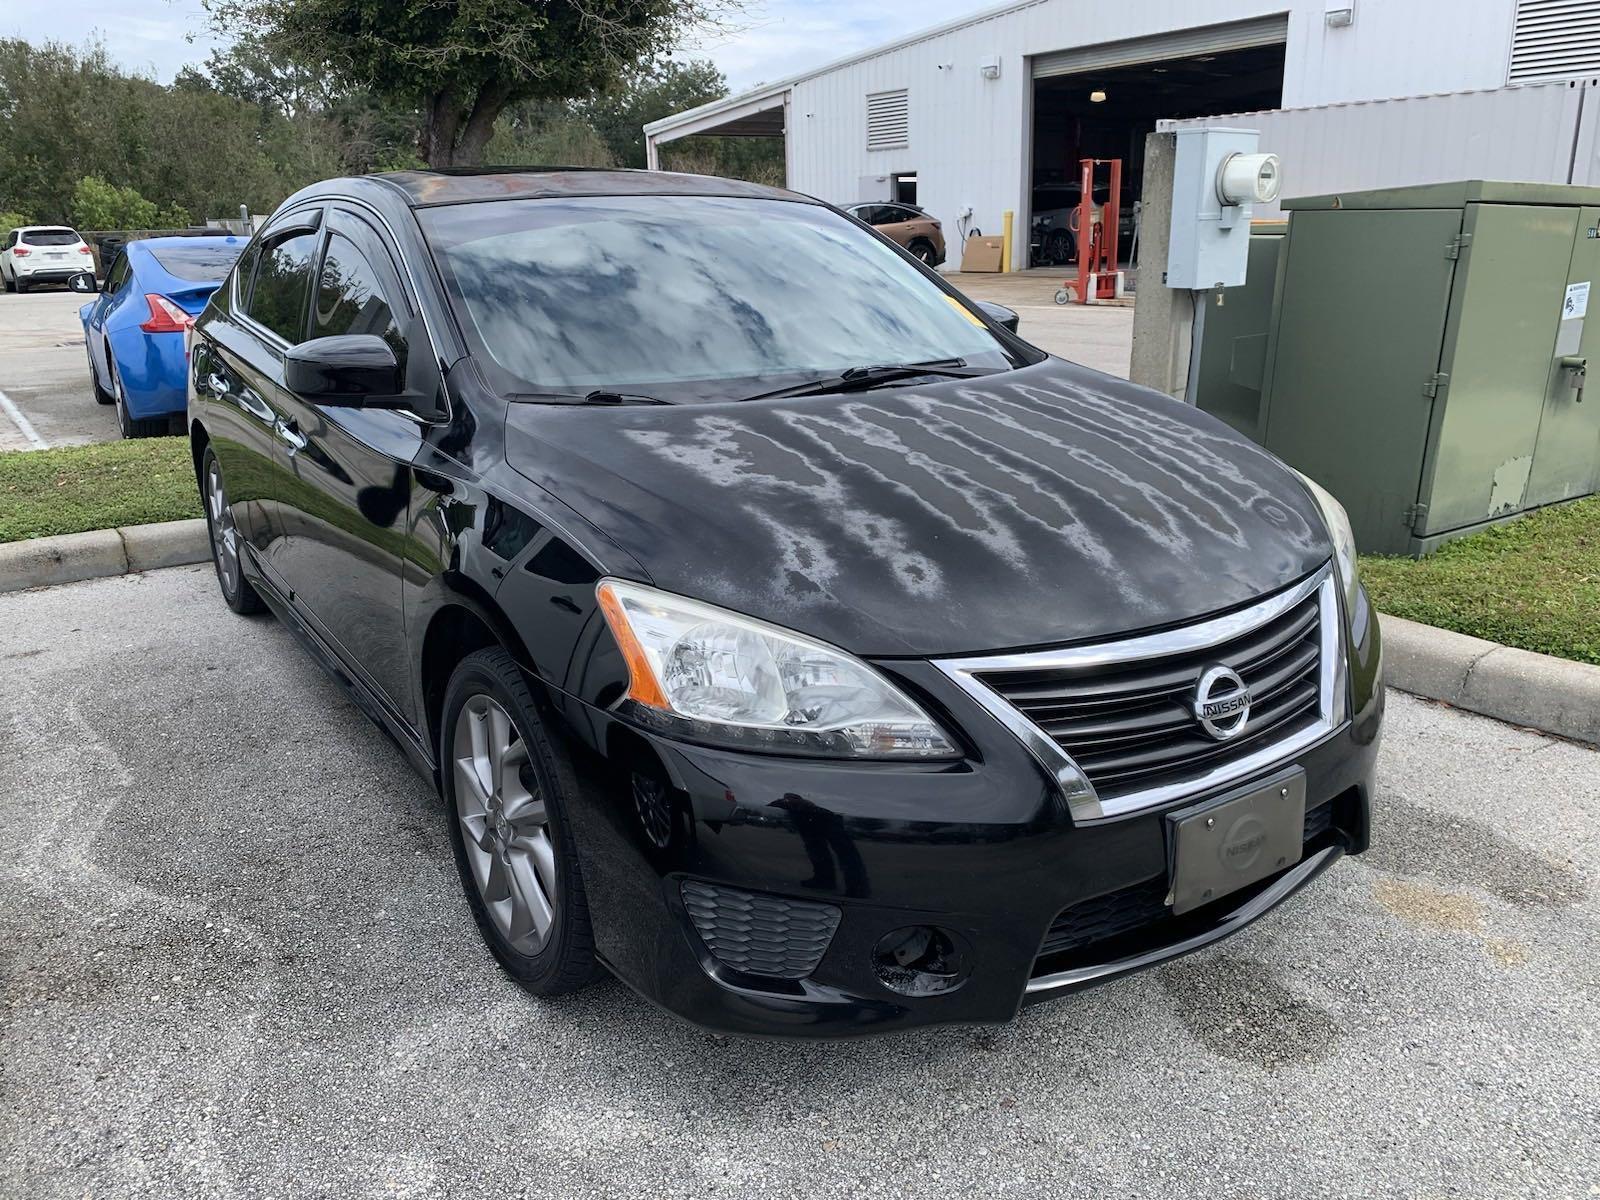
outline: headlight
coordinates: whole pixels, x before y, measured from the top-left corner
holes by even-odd
[[[1309,477],[1297,471],[1297,474],[1319,506],[1333,543],[1336,568],[1345,599],[1345,613],[1353,619],[1355,613],[1359,586],[1358,568],[1355,542],[1347,513],[1338,500]]]
[[[934,758],[955,756],[956,751],[935,722],[907,696],[865,663],[825,644],[768,624],[635,583],[606,579],[596,587],[600,607],[628,665],[630,682],[625,701],[638,719],[671,734],[776,752],[858,758]]]

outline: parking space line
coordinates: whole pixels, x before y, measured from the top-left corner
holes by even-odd
[[[31,449],[48,449],[48,443],[40,436],[31,423],[12,400],[4,392],[0,390],[0,410],[4,412],[24,438],[29,442]]]

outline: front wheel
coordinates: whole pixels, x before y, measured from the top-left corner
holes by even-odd
[[[567,816],[569,799],[576,790],[570,769],[546,736],[527,683],[512,658],[498,647],[475,652],[461,662],[451,677],[445,696],[439,751],[441,789],[447,806],[458,870],[471,912],[489,949],[512,978],[535,995],[552,996],[582,988],[599,974],[584,889]]]
[[[213,450],[207,446],[202,461],[203,499],[214,564],[222,593],[228,606],[237,613],[248,614],[261,611],[264,605],[259,595],[243,575],[239,536],[235,523],[232,508],[226,493],[219,462]]]

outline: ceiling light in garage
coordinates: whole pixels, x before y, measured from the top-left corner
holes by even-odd
[[[1101,103],[1107,100],[1107,93],[1103,90],[1097,89],[1090,92],[1089,100],[1093,103]]]

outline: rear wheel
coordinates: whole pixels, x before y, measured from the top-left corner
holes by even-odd
[[[110,354],[108,349],[107,358],[110,370],[113,396],[120,433],[126,439],[162,436],[169,432],[170,422],[166,416],[144,419],[133,417],[129,411],[125,391],[114,356]]]
[[[243,576],[238,532],[224,485],[219,462],[213,450],[207,446],[202,461],[202,481],[203,499],[214,564],[222,594],[229,607],[241,615],[261,611],[264,606],[259,594]]]
[[[1058,229],[1050,232],[1045,239],[1044,250],[1046,261],[1051,265],[1061,265],[1070,261],[1074,254],[1074,238],[1065,230]]]
[[[0,273],[0,279],[3,279],[5,290],[8,292],[16,292],[16,284],[13,279]]]
[[[509,654],[495,646],[467,656],[452,674],[444,700],[439,751],[441,786],[449,813],[456,860],[467,901],[486,944],[508,974],[529,992],[547,997],[578,989],[599,975],[583,883],[567,817],[567,799],[576,789],[570,771],[545,734],[525,679]]]
[[[933,266],[936,253],[932,243],[924,239],[916,239],[908,247],[909,252],[920,261],[926,265]]]
[[[102,387],[99,381],[92,350],[86,341],[86,351],[89,362],[89,371],[92,394],[96,402],[101,405],[110,405],[115,403],[115,398],[112,393]]]
[[[12,290],[19,294],[25,294],[28,290],[28,286],[20,277],[16,277],[12,284]]]

